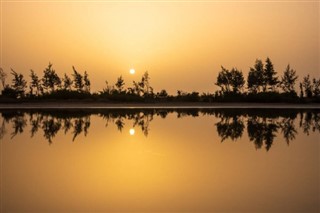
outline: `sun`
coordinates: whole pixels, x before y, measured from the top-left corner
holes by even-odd
[[[129,72],[131,73],[129,74],[133,74],[131,75],[135,74],[135,69],[131,68]]]

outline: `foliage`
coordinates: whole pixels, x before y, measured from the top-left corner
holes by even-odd
[[[6,85],[5,84],[7,76],[7,75],[1,67],[0,68],[0,81],[2,85],[3,90],[4,89]]]
[[[2,92],[2,96],[6,98],[10,98],[14,99],[18,98],[18,94],[15,89],[11,88],[9,85],[6,85]]]
[[[264,73],[263,91],[265,92],[268,88],[270,91],[274,91],[278,84],[279,83],[278,78],[276,75],[277,74],[275,70],[274,69],[273,63],[271,62],[270,58],[267,58],[265,64]],[[269,86],[269,88],[266,87]]]
[[[314,97],[319,97],[320,95],[320,79],[313,78],[313,83],[312,92]]]
[[[123,79],[121,75],[117,80],[117,83],[116,81],[115,86],[118,92],[121,93],[122,93],[123,89],[125,84]]]
[[[280,86],[284,92],[295,92],[294,85],[295,87],[295,83],[298,78],[297,74],[296,76],[296,71],[290,68],[290,65],[288,64],[285,71],[284,72],[280,82]]]
[[[90,93],[90,89],[91,83],[88,76],[88,74],[85,70],[83,79],[84,83],[84,91],[88,93]]]
[[[61,80],[53,68],[51,63],[50,62],[48,66],[43,72],[44,74],[42,80],[42,84],[45,91],[49,93],[55,91],[56,87],[61,88]]]
[[[249,92],[255,93],[259,92],[264,85],[264,68],[263,63],[261,60],[257,59],[253,68],[250,68],[250,70],[248,74],[247,84]]]
[[[72,87],[73,82],[70,77],[66,74],[64,74],[63,83],[63,89],[66,90],[70,91],[71,89],[71,85]]]
[[[30,76],[31,80],[29,88],[30,88],[30,93],[31,97],[33,95],[39,96],[38,95],[43,92],[42,91],[41,83],[38,76],[36,74],[33,70],[29,71],[31,72]]]
[[[73,71],[74,73],[72,74],[73,78],[73,80],[74,88],[79,92],[83,91],[84,87],[83,76],[76,70],[74,66],[72,66]]]
[[[27,86],[27,82],[25,80],[23,75],[18,73],[12,69],[11,70],[11,74],[13,75],[12,86],[13,90],[16,92],[17,96],[17,98],[21,98],[25,96],[25,89]]]
[[[216,85],[220,87],[222,92],[223,93],[227,93],[231,91],[231,87],[234,93],[237,93],[241,91],[245,83],[245,82],[242,71],[240,71],[236,68],[232,68],[232,70],[230,71],[221,66],[221,70],[218,74]]]
[[[305,95],[306,95],[307,98],[311,98],[312,97],[312,93],[313,89],[312,86],[313,86],[311,81],[310,79],[310,75],[306,75],[308,76],[304,77],[301,85]]]
[[[235,68],[229,70],[222,66],[215,83],[220,89],[212,94],[210,93],[204,93],[200,95],[195,91],[189,93],[178,90],[176,95],[169,95],[167,91],[163,89],[155,94],[150,83],[150,74],[146,71],[142,76],[140,81],[134,81],[131,87],[125,88],[125,82],[122,76],[118,77],[114,85],[109,85],[106,80],[106,87],[97,93],[91,93],[91,84],[87,70],[83,75],[73,66],[72,79],[65,73],[61,79],[53,68],[51,62],[43,72],[43,77],[39,78],[37,74],[32,70],[30,72],[30,81],[27,88],[27,83],[22,75],[12,70],[11,73],[13,77],[11,86],[5,85],[6,73],[0,68],[0,79],[3,87],[2,94],[2,101],[5,99],[9,101],[16,100],[20,101],[37,100],[94,100],[106,102],[259,102],[263,103],[268,102],[284,102],[295,103],[320,102],[320,79],[312,78],[309,75],[305,76],[300,84],[300,98],[294,88],[298,78],[295,71],[288,65],[279,80],[273,64],[268,57],[264,63],[259,59],[256,60],[254,66],[250,68],[247,78],[247,88],[244,87],[246,82],[242,71]],[[281,87],[281,93],[276,89]]]

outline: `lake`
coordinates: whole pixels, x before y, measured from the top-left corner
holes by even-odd
[[[320,109],[313,109],[154,109],[143,109],[62,109],[58,110],[32,109],[0,110],[1,178],[1,212],[165,212],[320,212]]]

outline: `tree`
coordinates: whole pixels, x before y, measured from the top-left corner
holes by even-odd
[[[64,75],[63,82],[63,89],[69,91],[71,90],[71,87],[73,82],[69,76],[65,73]]]
[[[143,75],[140,82],[137,82],[133,81],[133,89],[134,93],[140,96],[148,96],[153,94],[153,89],[150,85],[150,81],[149,83],[150,78],[147,70]]]
[[[279,81],[278,82],[278,77],[276,77],[276,73],[277,74],[270,59],[271,58],[267,58],[265,64],[264,74],[263,89],[265,92],[267,89],[271,89],[269,90],[274,91],[276,86],[278,85]],[[266,87],[269,85],[269,88]]]
[[[40,89],[41,86],[39,78],[36,73],[32,70],[30,70],[31,72],[30,76],[31,80],[30,85],[30,94],[33,95],[34,95],[38,96],[40,91],[41,91],[41,87]],[[35,91],[35,94],[34,93]]]
[[[84,83],[84,88],[85,92],[91,93],[90,92],[90,87],[91,83],[88,76],[88,74],[85,70],[83,79]]]
[[[110,95],[113,91],[114,90],[113,86],[110,86],[108,82],[109,81],[105,81],[106,85],[105,89],[104,87],[103,90],[101,93]]]
[[[4,89],[6,85],[5,84],[6,79],[7,75],[1,67],[0,68],[0,79],[2,86],[3,90]]]
[[[248,75],[247,84],[248,82],[248,90],[253,93],[256,93],[260,91],[261,87],[265,86],[264,81],[264,72],[263,63],[261,60],[257,59],[255,63],[254,68],[250,68]]]
[[[313,78],[313,82],[312,91],[314,97],[319,97],[320,95],[320,79]]]
[[[118,76],[117,83],[116,81],[115,86],[118,92],[121,93],[123,90],[123,88],[125,84],[123,79],[121,75],[119,78]]]
[[[141,87],[145,86],[143,84],[143,83],[133,81],[133,87],[128,89],[133,92],[135,94],[139,96],[141,95],[142,91]]]
[[[303,78],[302,85],[302,87],[304,91],[306,97],[311,98],[312,96],[312,90],[313,92],[312,84],[310,79],[310,75],[307,75],[307,76]]]
[[[84,87],[83,76],[76,70],[74,66],[72,67],[74,72],[72,75],[74,79],[73,82],[74,83],[74,87],[78,92],[82,92]]]
[[[140,85],[142,89],[143,93],[144,96],[149,95],[153,93],[153,89],[150,85],[150,78],[147,70],[143,75],[141,80]]]
[[[230,72],[231,80],[230,82],[232,89],[234,93],[237,93],[242,90],[243,86],[244,86],[245,82],[242,71],[240,71],[236,68],[232,68],[232,70]]]
[[[57,87],[61,87],[61,80],[55,71],[55,70],[52,69],[52,65],[50,62],[48,66],[44,71],[43,70],[44,74],[42,80],[42,84],[44,88],[47,92],[54,92],[56,88]]]
[[[230,92],[230,87],[231,73],[226,69],[222,66],[221,67],[221,71],[218,73],[217,82],[214,84],[220,87],[222,92],[222,93],[229,92]]]
[[[280,86],[284,92],[288,93],[292,93],[295,92],[294,85],[295,87],[295,83],[298,78],[297,74],[296,76],[296,71],[290,68],[290,65],[288,64],[285,71],[284,72],[282,78],[281,76]]]
[[[163,88],[160,92],[159,94],[158,92],[158,97],[161,98],[167,98],[168,96],[168,94],[166,90],[164,89]]]
[[[25,93],[25,88],[27,87],[27,83],[24,79],[24,76],[22,74],[18,74],[17,72],[12,69],[11,70],[11,74],[13,75],[12,86],[12,87],[16,93],[18,98],[20,98],[24,97]]]
[[[304,97],[303,86],[301,82],[299,83],[300,93],[300,98],[303,98]]]
[[[238,93],[243,87],[245,83],[242,72],[240,71],[236,68],[232,68],[232,70],[230,71],[222,66],[221,65],[221,70],[218,75],[216,85],[220,87],[222,92],[223,93],[227,93],[231,91],[231,87],[234,93]]]

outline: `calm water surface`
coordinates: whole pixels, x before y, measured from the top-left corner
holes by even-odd
[[[320,110],[251,110],[188,109],[172,110],[168,109],[122,110],[110,110],[72,110],[66,111],[40,110],[0,110],[1,178],[1,212],[121,212],[241,212],[320,212]]]

